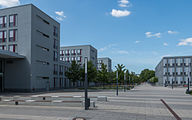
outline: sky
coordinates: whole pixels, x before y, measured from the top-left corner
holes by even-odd
[[[0,0],[0,8],[2,8],[31,3],[33,4],[59,22],[61,26],[60,36],[61,46],[78,45],[90,44],[98,50],[98,57],[108,57],[112,59],[112,64],[114,71],[117,64],[124,64],[129,71],[133,71],[139,73],[145,68],[154,70],[156,66],[164,56],[179,56],[192,55],[192,0]]]

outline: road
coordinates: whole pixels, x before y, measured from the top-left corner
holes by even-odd
[[[143,84],[134,88],[135,89],[126,92],[120,91],[119,96],[115,96],[115,91],[101,91],[89,92],[89,96],[108,96],[108,102],[97,102],[96,104],[97,108],[86,111],[82,108],[76,107],[50,106],[23,106],[17,105],[19,106],[7,105],[0,105],[0,120],[71,120],[75,117],[83,117],[87,120],[177,120],[173,115],[167,108],[159,99],[163,99],[178,116],[183,120],[192,120],[192,96],[185,94],[186,88],[174,88],[174,89],[163,87],[154,87],[147,84]],[[40,95],[62,96],[65,95],[67,96],[76,95],[84,95],[84,92],[76,92],[62,91],[64,92],[46,93]]]

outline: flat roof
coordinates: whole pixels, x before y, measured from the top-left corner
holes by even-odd
[[[9,59],[23,59],[26,57],[24,56],[20,55],[16,53],[5,50],[0,50],[0,58]]]

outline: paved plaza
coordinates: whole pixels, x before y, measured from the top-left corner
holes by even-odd
[[[177,120],[159,99],[163,99],[173,110],[177,115],[181,117],[182,120],[192,120],[192,96],[185,94],[186,88],[176,88],[172,89],[168,87],[154,87],[147,84],[143,84],[134,88],[135,89],[126,92],[120,91],[118,98],[115,94],[115,91],[95,91],[89,92],[89,96],[108,96],[108,102],[96,102],[97,107],[90,110],[86,111],[81,107],[74,107],[52,106],[26,106],[20,105],[16,106],[12,105],[0,105],[0,119],[3,120],[71,120],[75,117],[83,117],[87,120]],[[48,96],[82,96],[85,94],[82,92],[70,92],[65,90],[65,91],[56,92],[39,94],[37,95]],[[31,96],[36,96],[35,94]]]

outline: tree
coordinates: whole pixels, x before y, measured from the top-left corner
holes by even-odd
[[[79,79],[80,80],[81,75],[80,74],[80,67],[77,63],[76,65],[76,61],[72,61],[71,67],[70,67],[68,71],[65,72],[67,78],[71,81],[72,81],[73,85],[74,87],[75,85],[75,81],[76,83]]]
[[[155,77],[155,71],[147,69],[145,69],[142,71],[141,72],[140,76],[141,82],[145,82],[149,80],[150,78]]]
[[[158,82],[158,78],[157,77],[153,77],[151,78],[150,78],[149,82],[153,84],[156,84],[154,83]]]
[[[107,66],[102,63],[101,68],[102,69],[97,72],[97,81],[101,83],[102,83],[103,87],[104,85],[104,84],[109,82],[109,73],[107,71]]]
[[[123,83],[124,79],[124,74],[125,70],[126,70],[124,65],[123,64],[119,65],[121,64],[117,64],[117,66],[115,66],[116,70],[118,73],[118,81],[121,83]]]

